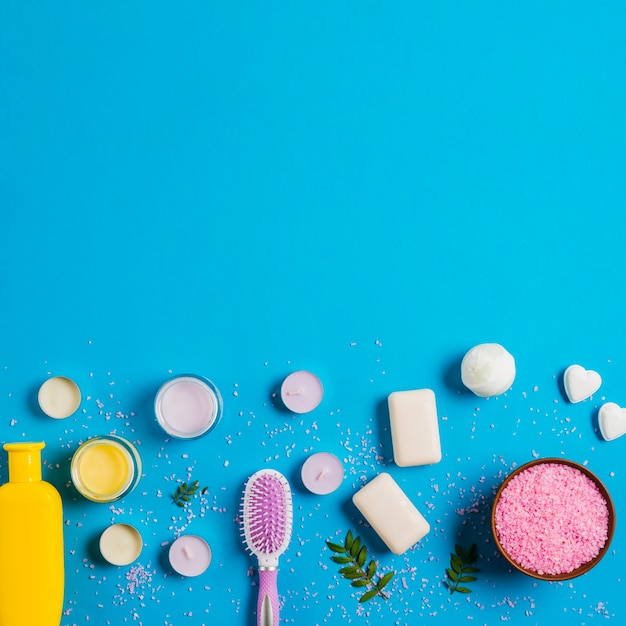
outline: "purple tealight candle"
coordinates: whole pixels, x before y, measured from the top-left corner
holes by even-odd
[[[285,406],[291,411],[295,413],[307,413],[314,410],[321,402],[323,395],[323,387],[319,378],[314,374],[308,371],[300,370],[293,373],[286,377],[281,386],[281,398]]]
[[[313,493],[320,495],[326,495],[336,490],[340,485],[344,478],[344,470],[343,465],[339,459],[332,454],[325,452],[320,452],[310,456],[303,465],[301,471],[301,476],[304,486]]]
[[[175,571],[183,576],[190,577],[197,576],[205,572],[210,564],[212,556],[211,549],[205,540],[198,536],[194,535],[182,535],[173,542],[169,550],[169,560],[172,567]]]

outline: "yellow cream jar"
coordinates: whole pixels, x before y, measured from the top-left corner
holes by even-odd
[[[86,498],[96,502],[112,502],[118,500],[131,492],[137,485],[141,477],[142,466],[140,454],[132,443],[121,437],[114,435],[102,435],[90,438],[77,448],[72,458],[71,465],[71,475],[72,481],[77,490]]]

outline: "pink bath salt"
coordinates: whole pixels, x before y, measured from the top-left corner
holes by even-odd
[[[495,512],[495,527],[501,546],[511,559],[524,568],[542,575],[568,574],[598,556],[608,539],[609,517],[607,502],[594,482],[577,468],[559,463],[541,463],[528,468],[513,477],[501,493]]]

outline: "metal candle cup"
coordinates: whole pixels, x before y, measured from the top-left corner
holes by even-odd
[[[327,452],[320,452],[309,456],[301,468],[301,476],[304,486],[311,492],[318,495],[325,495],[333,492],[340,486],[344,478],[344,470],[343,465],[337,457]]]
[[[212,558],[212,553],[210,547],[206,541],[200,537],[195,535],[182,535],[173,542],[169,550],[169,560],[173,569],[182,576],[191,577],[197,576],[205,572],[209,566]]]
[[[311,412],[321,403],[323,396],[323,387],[319,378],[311,372],[304,370],[294,372],[286,377],[281,386],[281,398],[286,408],[295,413],[301,414]]]
[[[104,559],[113,565],[122,566],[128,565],[138,558],[142,550],[143,544],[141,536],[137,529],[128,524],[118,523],[110,526],[104,530],[100,537],[99,544],[100,551]]]
[[[79,388],[75,382],[69,378],[62,376],[56,376],[46,380],[41,386],[38,393],[38,402],[40,407],[45,414],[55,419],[64,419],[76,412],[80,405],[81,399],[81,393]]]

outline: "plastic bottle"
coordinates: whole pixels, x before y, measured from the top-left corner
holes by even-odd
[[[9,482],[0,487],[0,626],[59,626],[63,608],[64,590],[63,525],[61,496],[52,485],[42,480],[41,463],[41,451],[46,445],[42,442],[26,443],[8,443],[3,446],[8,453]]]

